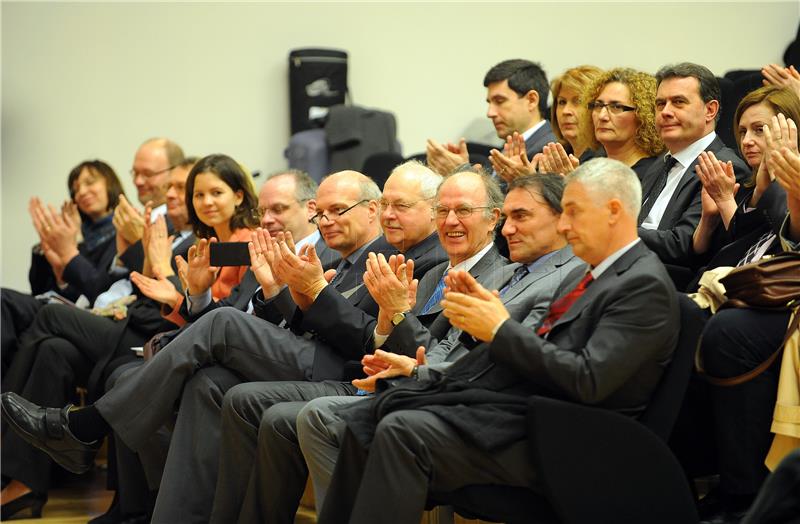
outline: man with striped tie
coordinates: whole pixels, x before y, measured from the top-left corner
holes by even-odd
[[[341,450],[318,522],[418,523],[429,491],[450,491],[469,484],[503,484],[539,489],[540,484],[527,459],[530,452],[526,434],[525,406],[529,394],[552,395],[634,416],[643,411],[677,343],[679,313],[676,294],[662,263],[637,237],[637,223],[642,191],[635,173],[618,161],[600,157],[586,163],[566,177],[559,228],[577,255],[590,265],[574,270],[564,281],[563,290],[542,323],[541,316],[532,321],[523,312],[505,308],[499,299],[461,271],[449,274],[450,292],[445,294],[444,311],[452,323],[483,342],[443,373],[433,373],[425,380],[402,379],[373,398],[330,412],[326,427],[311,427],[317,438]]]

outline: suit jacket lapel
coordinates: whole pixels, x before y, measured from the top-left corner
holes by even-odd
[[[618,279],[618,275],[625,272],[634,262],[646,253],[649,249],[640,241],[616,261],[595,281],[588,286],[585,291],[572,305],[562,317],[553,324],[551,332],[561,325],[569,322],[581,315],[583,311],[595,300],[595,297],[602,293],[605,289],[615,287]]]

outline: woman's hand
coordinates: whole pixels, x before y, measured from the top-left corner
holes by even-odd
[[[740,186],[736,181],[732,163],[719,161],[713,152],[702,152],[698,158],[698,163],[695,169],[705,191],[713,201],[721,218],[727,228],[736,210],[735,195]],[[711,211],[710,203],[706,202],[705,206]]]
[[[188,254],[188,262],[186,275],[185,279],[189,295],[199,295],[205,293],[213,284],[216,278],[219,268],[210,266],[210,243],[214,243],[218,240],[213,237],[209,239],[202,239],[194,246],[190,247]]]

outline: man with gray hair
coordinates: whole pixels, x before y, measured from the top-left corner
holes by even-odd
[[[507,310],[499,299],[461,271],[448,276],[450,291],[444,296],[444,313],[454,325],[483,342],[442,373],[433,373],[427,379],[403,378],[371,400],[353,403],[332,413],[336,420],[318,437],[333,436],[330,444],[341,448],[331,484],[318,518],[320,524],[346,522],[419,523],[429,491],[448,492],[470,484],[505,484],[540,490],[537,474],[530,467],[525,415],[527,398],[534,394],[555,396],[636,416],[644,410],[676,345],[679,320],[677,297],[661,262],[637,237],[638,179],[632,170],[616,160],[601,158],[587,162],[566,177],[559,227],[577,255],[590,265],[574,270],[564,281],[563,293],[552,303],[546,316],[531,321],[524,312]]]

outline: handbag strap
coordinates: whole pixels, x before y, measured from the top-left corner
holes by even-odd
[[[701,339],[698,343],[697,349],[695,353],[695,365],[698,372],[703,377],[710,383],[717,386],[728,387],[739,385],[748,382],[761,374],[771,366],[783,350],[787,342],[792,335],[794,331],[800,328],[800,305],[795,310],[785,336],[782,342],[776,350],[763,362],[751,370],[737,376],[726,378],[715,377],[707,374],[703,367],[700,352]]]

